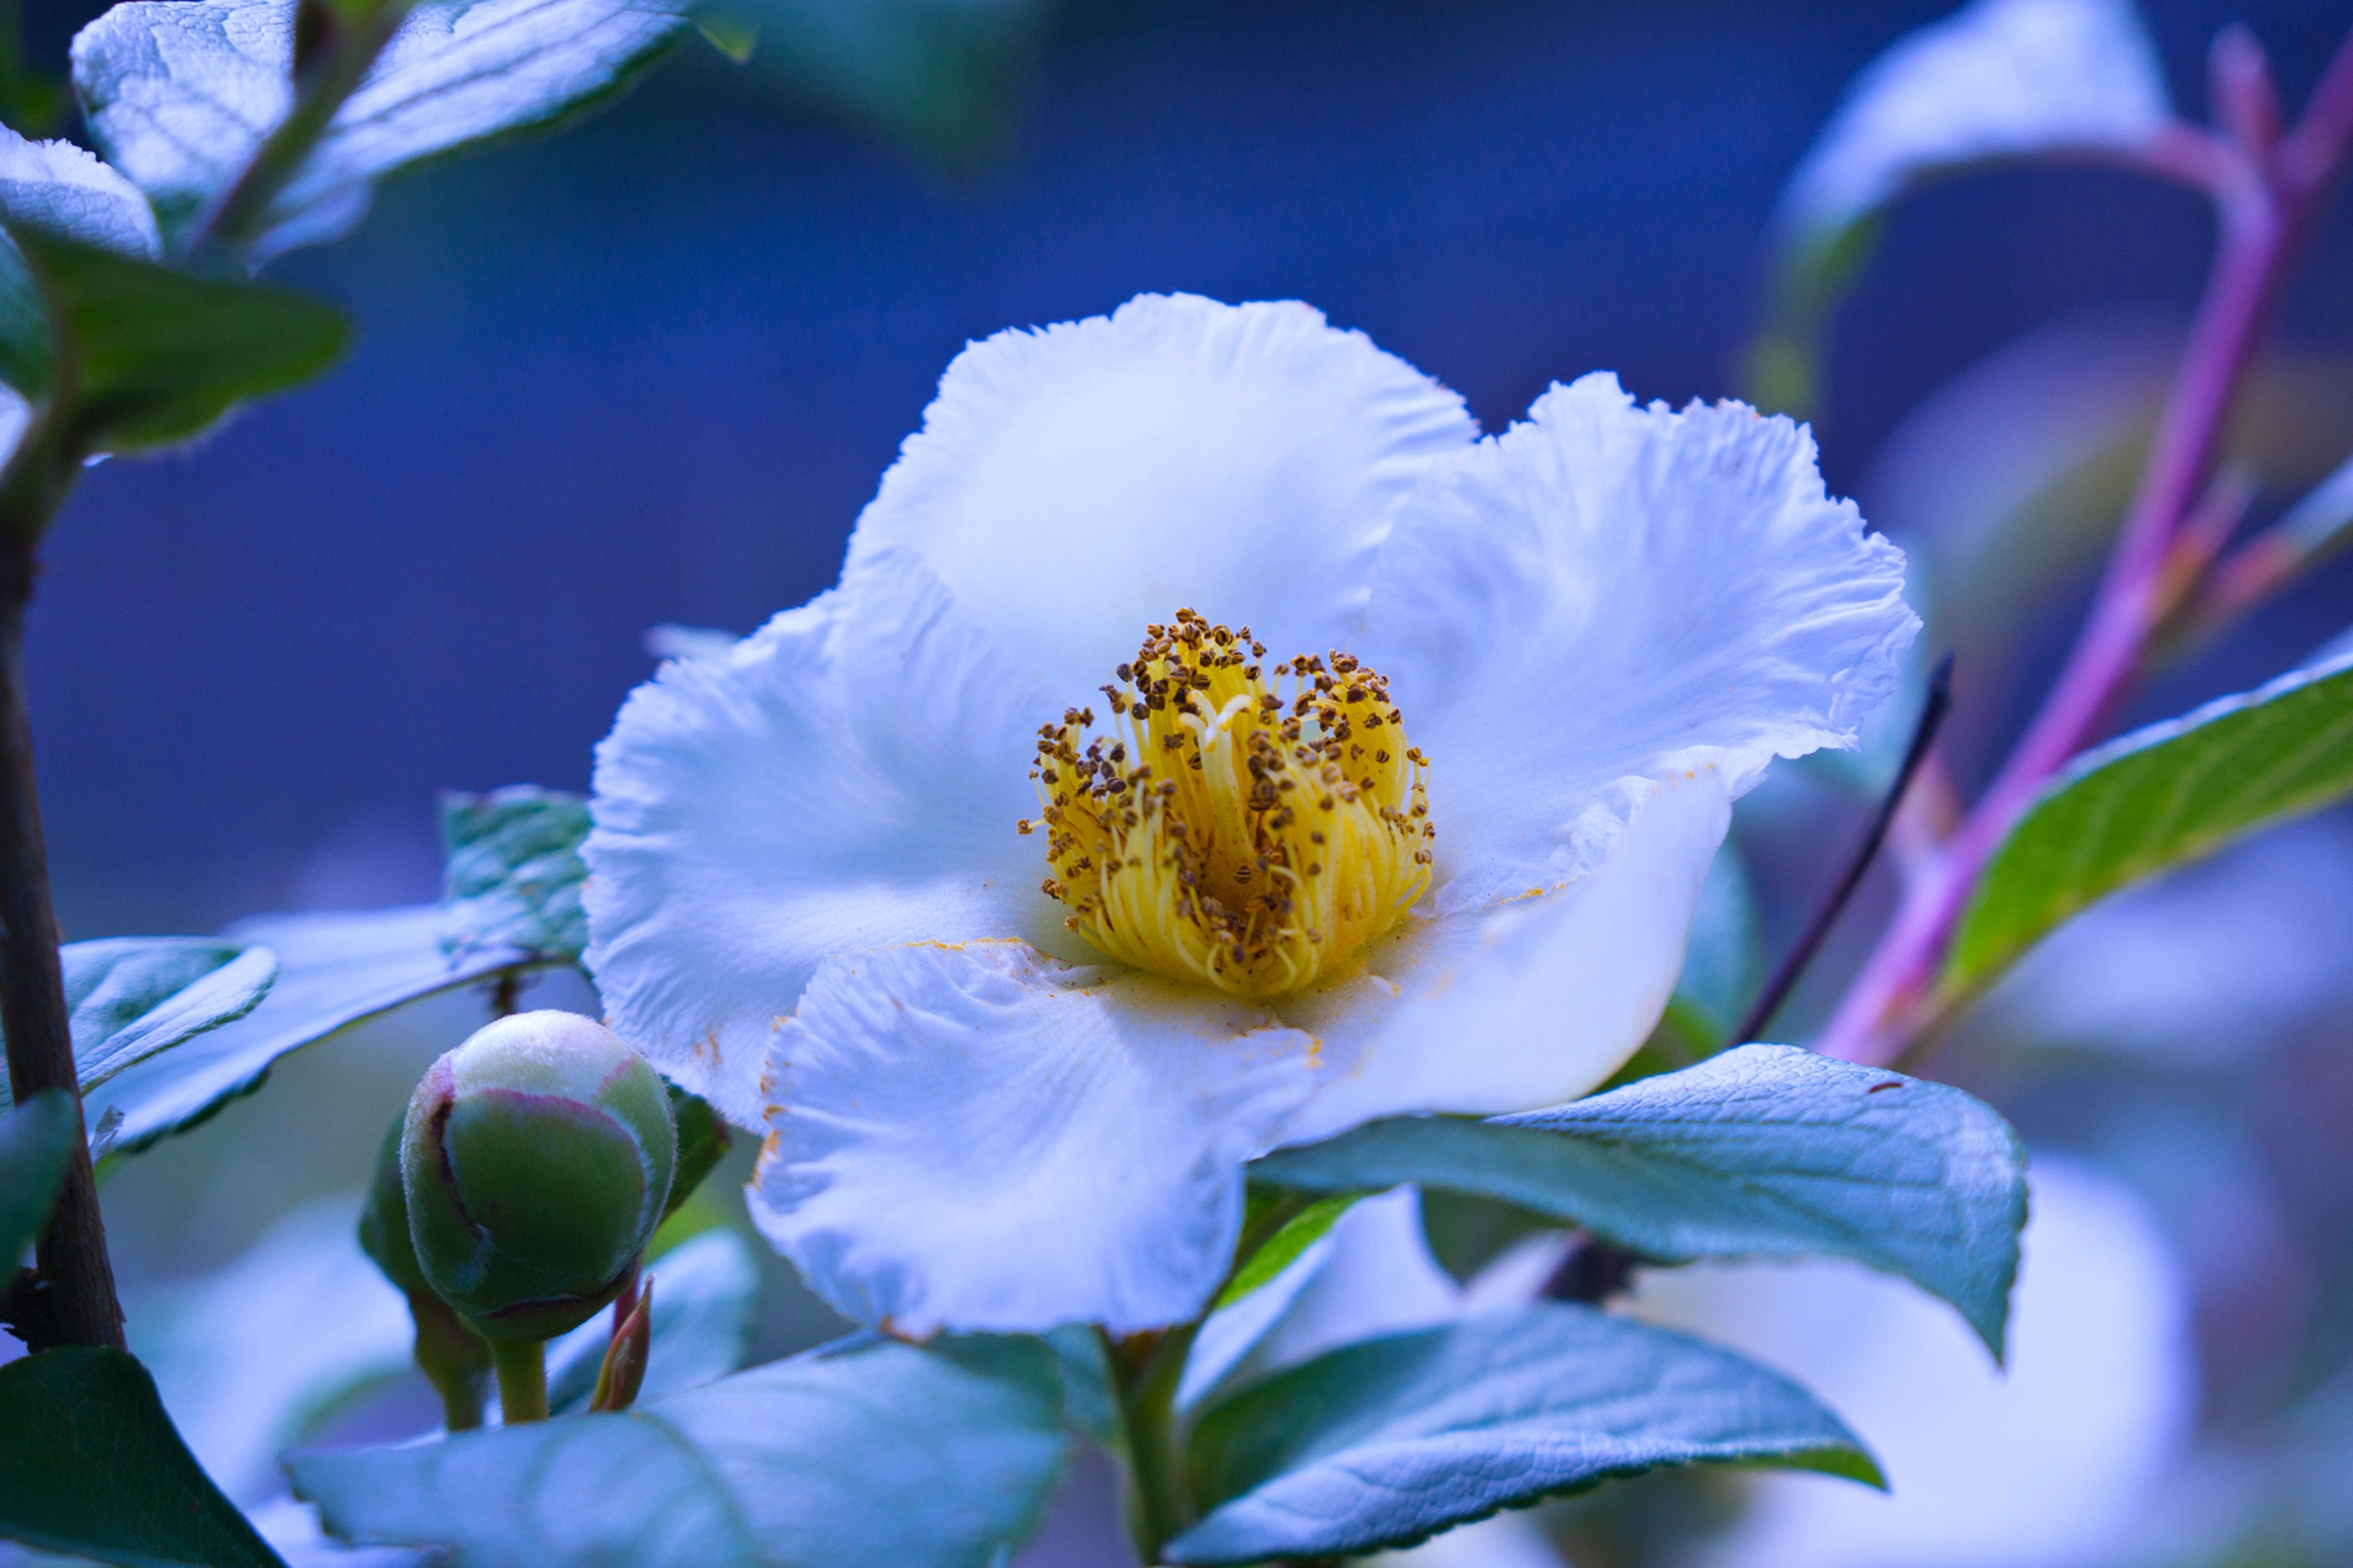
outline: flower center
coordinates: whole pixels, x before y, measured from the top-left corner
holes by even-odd
[[[1359,948],[1390,930],[1430,884],[1432,857],[1422,753],[1409,745],[1384,679],[1346,654],[1296,658],[1264,671],[1262,644],[1182,608],[1171,625],[1150,625],[1134,662],[1117,667],[1118,684],[1103,686],[1113,720],[1108,736],[1094,736],[1092,709],[1072,709],[1039,731],[1036,770],[1051,873],[1042,889],[1071,909],[1065,923],[1106,954],[1139,968],[1255,999],[1293,993],[1338,971]]]

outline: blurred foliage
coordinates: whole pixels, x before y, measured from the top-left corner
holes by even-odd
[[[776,93],[793,102],[816,106],[900,142],[948,168],[970,170],[1001,158],[1011,141],[1026,78],[1059,0],[869,0],[850,5],[833,0],[706,0],[702,26],[713,47],[747,67]]]
[[[29,139],[56,135],[69,101],[64,83],[43,71],[26,58],[22,27],[22,0],[0,0],[0,124]]]

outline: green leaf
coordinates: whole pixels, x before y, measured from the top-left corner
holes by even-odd
[[[749,63],[794,100],[829,108],[951,165],[974,166],[999,154],[1008,139],[1021,76],[1056,6],[1056,0],[871,0],[853,5],[832,0],[724,0],[713,8],[727,19],[732,37],[750,40]]]
[[[85,1113],[95,1129],[120,1112],[111,1151],[129,1154],[199,1123],[227,1100],[259,1087],[275,1059],[354,1024],[420,998],[538,964],[533,955],[512,949],[486,949],[455,959],[441,949],[442,910],[437,904],[376,911],[270,916],[242,922],[227,934],[234,942],[265,944],[280,957],[280,974],[269,994],[250,1014],[129,1069],[85,1099]]]
[[[429,0],[417,5],[270,205],[251,251],[259,258],[341,237],[365,216],[375,182],[406,166],[526,130],[552,125],[617,92],[685,27],[685,0]],[[236,182],[294,101],[292,69],[295,0],[137,0],[112,7],[74,39],[74,76],[92,136],[108,159],[146,191],[174,233]]]
[[[1847,1427],[1793,1383],[1727,1352],[1603,1312],[1552,1302],[1345,1346],[1256,1384],[1210,1407],[1187,1445],[1202,1517],[1166,1549],[1172,1563],[1207,1565],[1349,1555],[1408,1542],[1497,1511],[1659,1467],[1731,1462],[1813,1469],[1883,1486],[1877,1468]]]
[[[712,1383],[736,1371],[750,1347],[760,1279],[749,1245],[733,1230],[713,1230],[694,1237],[647,1263],[644,1273],[654,1279],[650,1354],[639,1398],[649,1399]],[[551,1409],[559,1414],[586,1407],[611,1339],[611,1314],[604,1313],[547,1344],[548,1396]]]
[[[587,800],[580,795],[517,784],[481,795],[446,792],[439,799],[439,821],[445,849],[444,904],[448,912],[442,941],[447,951],[461,954],[490,945],[518,948],[551,961],[575,962],[586,945],[588,927],[580,898],[587,872],[579,852],[591,826]]]
[[[285,1568],[280,1558],[206,1477],[172,1426],[147,1371],[129,1354],[112,1349],[74,1347],[53,1350],[0,1366],[0,1535],[48,1550],[131,1565],[193,1564],[200,1568]]]
[[[733,1142],[730,1130],[707,1101],[665,1079],[677,1138],[677,1153],[672,1184],[664,1212],[665,1220],[685,1204],[723,1158]]]
[[[265,947],[212,938],[111,938],[66,945],[59,953],[79,1088],[86,1094],[150,1057],[249,1014],[269,991],[279,969],[277,956]],[[0,1107],[10,1102],[7,1087],[0,1083]]]
[[[1785,188],[1774,223],[1779,255],[1767,328],[1751,352],[1753,391],[1766,407],[1806,414],[1819,395],[1819,338],[1838,299],[1862,271],[1879,215],[1907,190],[1945,173],[1999,161],[2127,154],[2158,137],[2171,120],[2161,58],[2130,0],[1980,0],[1903,37],[1865,67]]]
[[[1494,1198],[1568,1224],[1660,1263],[1713,1258],[1841,1255],[1909,1279],[1956,1306],[1999,1357],[2026,1206],[2023,1147],[1998,1113],[1960,1090],[1780,1046],[1753,1045],[1567,1106],[1501,1118],[1406,1117],[1371,1123],[1322,1144],[1275,1152],[1251,1166],[1252,1179],[1308,1191],[1377,1190],[1409,1182]]]
[[[58,1194],[77,1131],[73,1100],[63,1089],[52,1088],[0,1114],[0,1281],[7,1281],[46,1225]]]
[[[985,1568],[1029,1530],[1063,1466],[1066,1447],[1054,1357],[1037,1341],[939,1342],[928,1349],[862,1335],[690,1391],[642,1402],[623,1414],[573,1416],[393,1448],[297,1453],[287,1461],[298,1495],[318,1504],[329,1529],[344,1539],[447,1546],[471,1568],[541,1568],[549,1563],[773,1564],[779,1568]]]
[[[322,374],[341,359],[349,343],[348,323],[333,307],[293,291],[195,277],[153,263],[58,237],[33,225],[14,225],[7,231],[37,279],[75,361],[69,455],[131,451],[184,441],[204,432],[242,402],[295,386]]]
[[[31,142],[0,127],[0,222],[37,227],[61,237],[132,256],[153,258],[160,254],[160,238],[153,213],[138,187],[87,152],[65,141]],[[55,365],[47,309],[37,283],[13,245],[0,238],[0,380],[29,399],[45,393]]]
[[[1940,981],[1943,991],[1957,998],[1977,991],[2073,913],[2134,881],[2213,852],[2238,838],[2353,795],[2353,655],[2282,677],[2253,692],[2222,699],[2179,718],[2134,732],[2076,759],[2022,816],[1989,862],[1963,918]]]
[[[1230,1306],[1271,1281],[1327,1233],[1361,1194],[1347,1193],[1322,1198],[1288,1220],[1247,1258],[1213,1303],[1213,1310]]]

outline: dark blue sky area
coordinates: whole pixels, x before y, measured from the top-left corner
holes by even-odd
[[[970,182],[950,181],[834,128],[778,113],[699,47],[586,130],[421,174],[393,186],[355,238],[287,259],[278,273],[349,305],[364,334],[352,362],[320,386],[254,411],[195,453],[93,472],[55,533],[31,634],[32,691],[62,910],[72,932],[209,927],[254,909],[422,896],[431,889],[430,794],[526,780],[578,788],[618,699],[649,670],[640,635],[665,619],[744,630],[829,582],[852,521],[958,346],[1003,327],[1098,312],[1143,289],[1304,298],[1461,388],[1493,428],[1554,379],[1610,367],[1641,395],[1725,395],[1757,297],[1759,233],[1778,185],[1857,64],[1944,5],[1164,4],[1074,24],[1046,55],[1010,161]],[[2105,174],[1996,175],[1926,193],[1890,226],[1883,268],[1849,310],[1823,440],[1833,486],[1851,485],[1876,443],[1923,394],[2038,321],[2113,302],[2187,310],[2205,262],[2206,217],[2192,199]],[[2287,334],[2306,344],[2353,346],[2353,295],[2341,217],[2288,313]],[[2346,5],[2251,7],[2297,94],[2353,14]],[[2188,103],[2221,5],[2150,7]]]

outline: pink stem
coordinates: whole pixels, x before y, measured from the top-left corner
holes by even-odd
[[[1922,1021],[1945,950],[1988,859],[2051,775],[2100,731],[2137,673],[2159,613],[2166,563],[2180,527],[2198,503],[2212,470],[2237,385],[2259,340],[2282,280],[2323,190],[2342,162],[2353,127],[2353,37],[2336,55],[2295,131],[2258,164],[2252,156],[2216,191],[2221,233],[2216,260],[2137,489],[2084,628],[2060,676],[2000,772],[1934,863],[1912,887],[1815,1047],[1848,1060],[1883,1065],[1901,1055]]]

